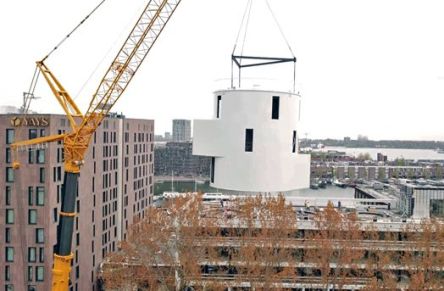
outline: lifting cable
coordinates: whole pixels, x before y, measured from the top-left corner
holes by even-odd
[[[237,43],[238,45],[240,35],[245,21],[245,30],[244,32],[240,55],[242,56],[243,54],[245,44],[247,35],[250,18],[252,5],[253,4],[253,0],[248,0],[238,32],[232,54],[234,54],[236,49]],[[240,63],[242,60],[241,58]]]
[[[132,21],[123,27],[121,31],[105,53],[102,58],[97,64],[86,80],[84,82],[78,91],[72,97],[74,101],[81,95],[88,84],[93,77],[99,69],[103,63],[107,60],[107,58],[115,47],[116,44],[122,45],[117,41],[127,36],[127,31],[134,25]],[[135,19],[140,16],[140,12],[137,10],[131,18],[131,19]],[[142,10],[146,5],[147,4],[142,4]]]
[[[287,46],[289,50],[292,55],[292,57],[296,57],[295,56],[289,43],[285,35],[281,26],[278,21],[276,16],[275,15],[270,5],[268,0],[265,0],[265,1],[270,12],[281,34],[281,35],[286,43]]]
[[[40,73],[40,71],[37,66],[36,66],[30,85],[28,91],[23,93],[24,96],[22,97],[24,98],[23,107],[22,109],[25,114],[28,112],[30,106],[31,100],[35,98],[34,94],[35,90],[38,80]]]
[[[107,0],[102,0],[84,19],[75,27],[49,52],[42,60],[43,61],[44,61],[56,50],[75,32],[97,9]]]
[[[32,99],[35,99],[34,93],[38,80],[40,73],[40,69],[36,66],[33,77],[30,84],[28,92],[24,92],[23,95],[24,100],[23,101],[22,113],[26,116],[29,110],[31,103]],[[102,0],[93,10],[84,17],[82,21],[78,24],[59,42],[42,60],[42,62],[46,60],[49,56],[63,44],[77,29],[86,22],[86,20],[98,10],[106,0]]]
[[[248,0],[245,9],[239,29],[234,46],[232,53],[231,76],[231,87],[234,88],[234,79],[233,58],[243,29],[245,29],[243,32],[243,38],[240,50],[240,54],[236,62],[239,67],[239,86],[240,88],[241,71],[243,55],[247,36],[249,25],[252,7],[254,0]],[[296,82],[296,59],[288,40],[285,35],[281,26],[268,0],[263,0],[281,35],[293,59],[294,64],[293,67],[293,92],[295,92]]]
[[[297,59],[296,58],[288,41],[288,40],[285,35],[282,28],[279,23],[270,5],[268,0],[265,0],[265,1],[270,12],[281,34],[281,35],[286,43],[289,50],[291,54],[295,61]],[[294,60],[293,68],[293,93],[295,93],[296,89],[296,61],[295,62]]]
[[[234,54],[243,28],[245,25],[245,29],[241,48],[241,57],[243,54],[243,52],[246,40],[249,24],[250,18],[253,2],[255,0],[248,0],[239,29],[234,46],[233,50],[233,54]],[[292,56],[294,58],[294,54],[291,47],[275,14],[271,7],[271,6],[268,0],[264,0],[267,7],[276,25]]]

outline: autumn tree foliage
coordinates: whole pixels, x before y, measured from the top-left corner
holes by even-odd
[[[102,268],[101,276],[106,290],[228,290],[289,290],[302,287],[314,290],[348,290],[359,286],[365,290],[444,290],[444,227],[442,221],[432,220],[409,224],[397,230],[382,229],[376,222],[362,221],[354,211],[340,211],[330,203],[325,208],[316,210],[310,219],[298,218],[294,207],[285,201],[284,196],[258,196],[226,201],[204,202],[201,195],[186,195],[167,201],[163,207],[152,207],[146,213],[145,218],[132,226],[127,239],[121,243],[119,251],[108,257]]]

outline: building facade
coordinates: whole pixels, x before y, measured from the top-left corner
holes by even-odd
[[[405,216],[419,219],[428,218],[444,218],[444,187],[440,187],[424,185],[402,184],[401,187],[401,193],[400,206],[401,210]]]
[[[166,143],[156,143],[154,149],[154,172],[155,176],[169,176],[171,175],[185,177],[195,177],[199,176],[208,178],[210,174],[211,157],[197,156],[192,154],[192,142],[168,142]]]
[[[309,188],[310,164],[310,156],[298,153],[298,127],[300,111],[300,95],[285,92],[254,90],[225,90],[214,92],[214,120],[194,120],[193,154],[212,157],[211,185],[226,192],[241,193],[287,193],[297,189]]]
[[[191,122],[190,120],[180,119],[174,119],[173,122],[173,133],[172,137],[174,142],[190,141],[191,139]],[[165,133],[165,138],[167,138],[166,134]]]
[[[13,170],[11,165],[13,158],[10,146],[13,142],[37,137],[70,132],[69,121],[62,115],[33,115],[23,119],[12,114],[0,115],[0,142],[3,153],[0,157],[0,187],[1,191],[0,210],[1,231],[4,235],[0,242],[0,288],[10,291],[33,290],[50,290],[53,249],[57,240],[57,228],[61,197],[64,171],[63,166],[63,143],[58,142],[20,149],[17,155],[22,167],[18,170]],[[118,241],[125,238],[128,227],[136,219],[143,217],[144,210],[152,201],[154,168],[153,163],[153,138],[154,120],[127,119],[123,116],[114,115],[106,118],[93,136],[80,176],[72,248],[74,255],[71,276],[70,290],[97,290],[96,282],[97,268],[108,253],[116,250]]]
[[[190,198],[188,203],[171,203],[166,206],[169,211],[162,209],[140,223],[145,225],[134,231],[146,232],[151,226],[151,240],[138,240],[138,235],[131,238],[135,240],[127,249],[122,248],[118,256],[107,261],[102,265],[104,290],[156,290],[160,289],[179,290],[280,290],[443,290],[444,284],[444,226],[442,221],[393,218],[371,215],[345,208],[334,208],[332,204],[322,209],[315,207],[301,208],[292,206],[275,198],[254,197],[231,200],[227,197],[215,197],[211,200]],[[156,252],[168,244],[178,251]],[[171,228],[170,235],[156,235],[167,228]],[[182,222],[177,225],[174,215]],[[192,219],[199,217],[198,224]],[[175,264],[176,260],[187,263]]]

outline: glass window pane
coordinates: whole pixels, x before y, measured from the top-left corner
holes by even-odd
[[[14,182],[14,172],[13,168],[9,167],[7,167],[6,170],[6,182]]]
[[[6,243],[10,243],[11,241],[11,228],[7,227],[6,229],[5,227],[5,241]]]
[[[44,183],[45,181],[45,168],[40,168],[39,173],[39,179],[40,183]]]
[[[28,212],[28,223],[31,224],[36,224],[37,222],[37,210],[33,209],[30,209]]]
[[[15,134],[14,129],[6,129],[6,143],[8,144],[12,144],[14,142],[15,138]]]
[[[13,262],[14,260],[14,248],[12,247],[6,247],[6,261],[9,262]]]
[[[444,200],[431,199],[430,202],[430,217],[439,217],[444,218]]]
[[[5,156],[6,163],[11,163],[11,150],[10,148],[6,148],[6,158]]]
[[[40,248],[39,249],[39,262],[42,263],[44,262],[45,255],[44,250],[44,248],[42,247]]]
[[[41,164],[45,163],[45,150],[41,149],[39,150],[37,150],[37,163]]]
[[[5,191],[5,200],[6,200],[5,202],[7,206],[11,205],[11,194],[12,196],[11,188],[10,186],[6,186]]]
[[[28,266],[28,281],[33,281],[33,268],[32,266]]]
[[[5,266],[5,281],[10,281],[11,277],[10,270],[10,266]]]
[[[40,228],[36,229],[36,243],[44,243],[44,229]]]
[[[28,205],[31,206],[33,205],[34,198],[32,197],[34,197],[33,192],[33,187],[28,187]]]
[[[28,250],[28,262],[35,262],[36,260],[36,248],[34,247],[29,247]]]
[[[37,138],[37,129],[29,129],[29,139],[32,139]]]
[[[14,210],[12,209],[6,209],[6,224],[13,224],[14,222]]]
[[[34,150],[30,148],[29,150],[28,148],[28,162],[29,164],[33,164],[35,159],[35,152]]]
[[[45,192],[44,187],[36,187],[36,205],[41,206],[45,205],[44,204],[45,198]]]
[[[36,269],[36,281],[43,281],[44,279],[44,268],[41,266],[37,266]]]

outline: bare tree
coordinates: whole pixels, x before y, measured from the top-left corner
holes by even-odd
[[[298,229],[295,209],[287,203],[282,195],[275,197],[263,195],[230,201],[204,203],[201,195],[188,195],[169,200],[163,208],[150,208],[143,219],[131,226],[127,240],[121,243],[119,251],[109,256],[102,268],[102,277],[107,290],[182,290],[192,286],[195,290],[224,290],[228,288],[244,288],[259,290],[284,290],[284,285],[304,282],[306,287],[341,290],[352,284],[364,286],[364,290],[439,290],[443,290],[444,250],[444,228],[442,220],[425,220],[420,224],[408,224],[400,230],[384,230],[376,223],[364,227],[356,213],[339,211],[330,202],[325,209],[316,212],[309,228]]]

